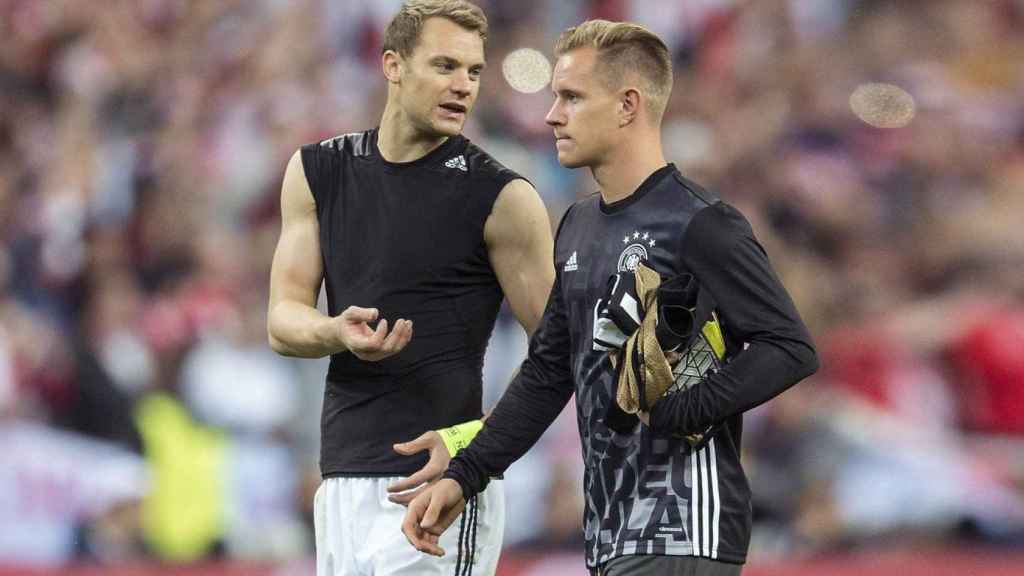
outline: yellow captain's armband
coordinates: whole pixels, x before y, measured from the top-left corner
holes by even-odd
[[[443,442],[448,450],[450,455],[454,457],[459,451],[467,446],[482,428],[483,424],[482,420],[474,420],[446,428],[438,430]]]

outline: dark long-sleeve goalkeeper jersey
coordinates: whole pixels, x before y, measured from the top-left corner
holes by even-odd
[[[560,223],[555,246],[556,280],[540,326],[530,341],[528,355],[517,375],[472,444],[453,459],[445,476],[458,481],[466,498],[482,490],[489,478],[499,475],[534,444],[575,392],[584,465],[586,564],[593,568],[621,555],[693,555],[737,563],[745,562],[751,527],[751,492],[739,459],[743,412],[772,398],[817,369],[817,357],[810,336],[746,219],[735,209],[680,175],[670,164],[652,174],[629,198],[606,205],[597,194],[573,204]],[[724,337],[725,357],[718,367],[707,371],[698,385],[667,395],[653,407],[650,427],[640,424],[628,433],[617,433],[604,424],[605,413],[615,397],[614,370],[606,352],[593,346],[594,319],[610,277],[642,261],[665,278],[690,272],[701,285],[700,298],[708,300]],[[710,440],[694,449],[680,436],[716,425]]]

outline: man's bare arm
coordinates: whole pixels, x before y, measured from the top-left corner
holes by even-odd
[[[550,221],[545,207],[536,190],[527,181],[519,179],[508,183],[500,193],[485,226],[484,232],[491,262],[512,311],[528,334],[532,335],[538,326],[549,296],[554,279],[553,254],[553,244]]]
[[[305,176],[300,152],[296,152],[288,162],[281,193],[282,229],[272,264],[268,313],[268,336],[271,347],[279,354],[302,357],[320,357],[348,350],[363,360],[378,360],[397,353],[407,344],[412,334],[412,321],[399,319],[389,334],[387,321],[382,319],[374,329],[367,324],[378,320],[378,309],[350,306],[337,317],[330,317],[317,310],[316,302],[323,276],[323,269],[315,201]]]

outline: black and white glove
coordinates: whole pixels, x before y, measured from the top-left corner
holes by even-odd
[[[627,340],[640,326],[642,309],[636,295],[636,280],[633,271],[625,271],[609,277],[605,295],[598,303],[595,312],[593,343],[594,349],[608,351],[621,349]]]

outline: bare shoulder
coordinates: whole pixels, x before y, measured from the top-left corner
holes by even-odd
[[[291,157],[286,168],[281,191],[281,205],[283,217],[294,216],[315,212],[315,201],[305,174],[302,157],[301,150],[296,150]]]

